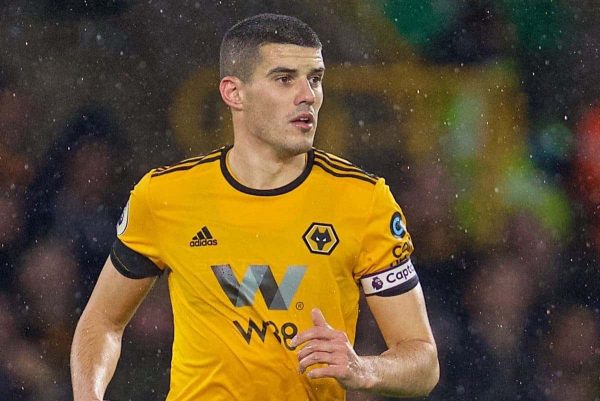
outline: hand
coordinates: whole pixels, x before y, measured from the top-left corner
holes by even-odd
[[[316,308],[311,311],[312,319],[314,326],[298,334],[292,341],[293,346],[305,346],[298,352],[299,367],[300,373],[304,373],[310,366],[324,363],[325,367],[314,368],[306,374],[310,379],[323,378],[335,378],[345,389],[363,389],[368,387],[370,374],[368,364],[356,354],[345,333],[334,329],[328,324],[320,310]]]

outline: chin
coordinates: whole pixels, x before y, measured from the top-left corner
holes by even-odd
[[[284,151],[290,155],[294,156],[308,152],[313,146],[313,142],[312,137],[310,139],[306,138],[303,140],[292,143],[288,143],[284,145]]]

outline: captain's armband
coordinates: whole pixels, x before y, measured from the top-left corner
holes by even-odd
[[[410,259],[407,259],[393,264],[390,268],[369,275],[363,276],[360,280],[361,285],[366,296],[370,296],[374,295],[381,296],[392,296],[401,294],[407,292],[416,287],[419,281],[416,271]]]

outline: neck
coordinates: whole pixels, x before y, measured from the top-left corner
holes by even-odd
[[[260,190],[269,189],[273,189],[285,186],[301,175],[306,165],[306,154],[304,153],[297,155],[280,155],[273,149],[266,147],[259,148],[245,146],[237,141],[235,145],[227,154],[229,168],[231,172],[240,183],[247,187]]]

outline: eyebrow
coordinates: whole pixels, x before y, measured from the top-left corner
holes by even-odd
[[[268,76],[279,73],[286,73],[294,75],[298,73],[298,70],[296,69],[284,67],[276,67],[268,71],[267,76]],[[325,68],[323,67],[318,67],[320,68],[315,68],[310,71],[310,74],[319,73],[324,73]]]

